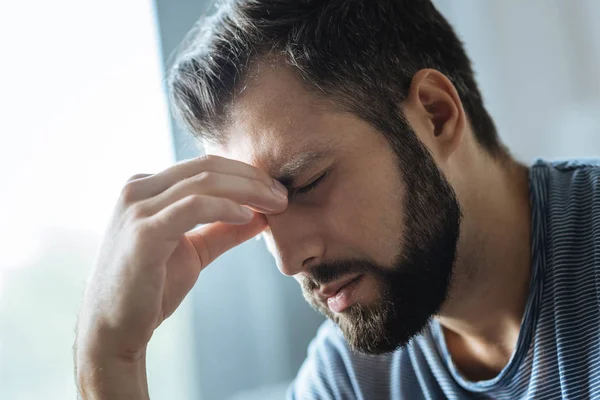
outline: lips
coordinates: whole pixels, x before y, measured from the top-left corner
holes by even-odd
[[[353,274],[332,283],[326,285],[315,291],[317,295],[322,301],[326,302],[328,298],[336,296],[338,292],[346,286],[359,278],[362,274]]]

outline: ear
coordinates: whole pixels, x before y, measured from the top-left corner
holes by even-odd
[[[438,158],[445,160],[457,149],[464,135],[466,117],[462,105],[460,98],[453,84],[445,75],[435,69],[421,69],[413,77],[408,96],[405,101],[405,111],[419,138]]]

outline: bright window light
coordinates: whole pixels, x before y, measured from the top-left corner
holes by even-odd
[[[71,347],[73,343],[75,322],[85,280],[118,195],[127,178],[136,173],[155,173],[173,164],[174,160],[158,45],[157,30],[152,2],[143,0],[121,0],[0,2],[0,46],[2,53],[0,80],[0,242],[2,249],[0,271],[0,398],[18,400],[76,399]],[[149,350],[149,379],[152,399],[191,398],[190,326],[185,304],[182,308],[157,331]]]

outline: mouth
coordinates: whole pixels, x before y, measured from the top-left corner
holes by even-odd
[[[319,289],[320,290],[315,289],[315,293],[320,300],[327,305],[331,311],[337,313],[341,312],[353,303],[353,298],[352,294],[360,282],[364,274],[354,274],[324,286]]]

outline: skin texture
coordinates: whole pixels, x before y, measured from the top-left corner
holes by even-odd
[[[408,234],[406,216],[401,212],[407,192],[391,148],[383,136],[370,125],[353,115],[336,111],[305,90],[289,69],[259,64],[251,82],[234,104],[225,132],[226,142],[220,145],[206,144],[207,152],[249,163],[277,177],[280,166],[306,152],[327,151],[327,156],[313,162],[293,182],[287,182],[292,190],[288,208],[282,213],[265,216],[269,226],[263,234],[281,272],[294,278],[306,289],[311,278],[311,270],[331,260],[370,260],[377,265],[391,268],[402,250]],[[429,150],[437,166],[456,193],[464,216],[459,239],[453,281],[447,297],[436,316],[442,324],[449,349],[458,368],[470,379],[483,379],[495,376],[508,361],[516,344],[529,284],[529,211],[527,169],[513,161],[492,159],[476,143],[456,90],[444,75],[434,70],[422,70],[415,74],[408,99],[401,105],[417,137]],[[373,274],[367,274],[359,286],[359,303],[365,306],[374,305],[380,299],[382,284]],[[331,168],[331,173],[311,192],[295,197],[292,189],[309,183]],[[313,306],[319,301],[305,291],[304,295]],[[344,315],[333,320],[344,322]]]
[[[155,329],[174,312],[196,281],[202,270],[221,254],[258,234],[266,227],[265,214],[282,212],[287,205],[287,195],[284,188],[261,170],[246,164],[217,157],[206,156],[181,162],[156,174],[139,174],[130,178],[123,188],[113,212],[87,283],[77,323],[77,333],[74,347],[77,383],[81,398],[89,399],[148,399],[145,361],[147,345]],[[198,224],[204,225],[193,230]]]
[[[234,113],[232,131],[225,134],[229,141],[223,148],[232,149],[244,138],[253,137],[273,143],[281,139],[280,130],[292,132],[303,123],[294,119],[301,102],[306,102],[307,112],[299,116],[308,122],[300,129],[307,132],[301,151],[296,150],[291,143],[281,146],[291,151],[290,155],[264,157],[277,166],[271,173],[277,177],[279,166],[292,160],[292,166],[303,171],[281,179],[290,186],[289,206],[283,214],[268,217],[270,234],[267,238],[273,254],[280,257],[280,271],[297,278],[310,305],[340,325],[351,349],[369,354],[382,354],[402,346],[423,329],[447,297],[454,259],[459,228],[460,212],[454,193],[428,153],[407,126],[399,134],[413,137],[413,141],[405,141],[402,148],[396,149],[366,122],[349,113],[336,112],[302,93],[301,88],[290,88],[289,92],[301,95],[291,99],[276,99],[276,106],[284,110],[258,114],[259,121],[252,120],[253,113]],[[361,282],[352,295],[359,299],[344,311],[329,308],[327,298],[315,291],[345,279],[354,273],[360,273]],[[307,238],[322,239],[323,246],[310,249],[312,253],[298,254],[296,248],[302,241],[302,237],[288,239],[288,249],[283,249],[274,239],[291,230],[296,234],[304,230]],[[259,134],[276,118],[287,118],[274,130],[272,139]],[[407,158],[402,156],[410,152],[409,159],[416,160],[419,166],[409,173],[404,173]],[[293,188],[319,181],[319,186],[307,193],[301,193]],[[241,154],[251,154],[254,144],[240,149]],[[261,90],[267,89],[269,84],[261,81],[253,83]],[[257,130],[256,137],[243,132],[248,128]],[[238,119],[240,136],[233,133]],[[253,100],[260,99],[260,95],[249,93]],[[304,154],[327,154],[317,158]],[[295,134],[290,134],[289,139],[296,143]],[[266,102],[261,108],[268,110],[270,105]],[[275,230],[275,218],[279,227]],[[281,82],[272,82],[278,87]]]
[[[154,330],[178,307],[201,273],[219,255],[262,232],[281,272],[305,284],[316,277],[310,269],[334,260],[365,260],[389,270],[405,254],[411,227],[404,210],[410,192],[392,149],[379,131],[352,115],[336,111],[304,89],[290,70],[263,66],[236,100],[224,132],[228,140],[220,145],[205,144],[211,156],[188,160],[158,173],[134,175],[125,185],[113,213],[87,285],[79,315],[75,348],[76,374],[81,396],[86,399],[148,399],[145,363],[146,348]],[[435,316],[441,322],[454,363],[469,379],[483,379],[496,375],[506,364],[515,347],[528,291],[530,268],[530,219],[527,169],[512,161],[491,159],[477,145],[456,91],[445,75],[433,70],[421,70],[414,76],[408,98],[401,106],[418,139],[431,153],[431,160],[455,194],[463,215],[449,292]],[[357,302],[367,307],[376,304],[382,293],[382,281],[367,273],[358,287]],[[316,180],[326,170],[328,175],[316,189],[300,195],[296,189]],[[283,189],[272,177],[277,177],[289,188]],[[301,172],[291,181],[289,173],[293,170]]]

